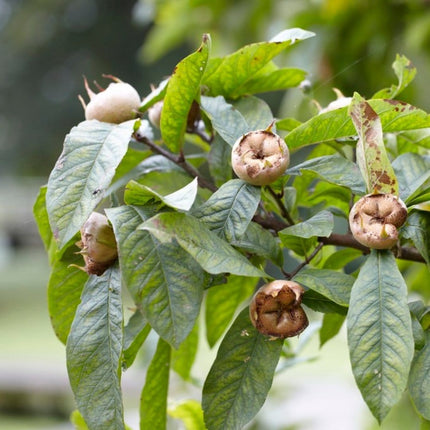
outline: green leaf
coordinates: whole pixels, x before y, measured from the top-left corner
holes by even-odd
[[[288,234],[283,234],[279,236],[281,240],[283,246],[290,251],[294,252],[298,255],[303,257],[307,256],[309,252],[317,246],[317,240],[315,237],[309,238],[303,238],[295,236],[287,235]]]
[[[408,217],[406,225],[402,227],[401,231],[401,235],[405,238],[412,240],[413,243],[425,260],[428,266],[430,267],[430,213],[419,211],[411,213]]]
[[[208,155],[208,160],[209,170],[211,175],[214,180],[217,187],[219,187],[224,183],[232,179],[231,158],[231,146],[224,140],[219,136],[219,135],[215,135],[215,137],[211,144],[210,151]]]
[[[141,224],[156,213],[155,207],[143,207],[124,206],[106,210],[108,217],[112,224],[118,244],[120,265],[124,282],[130,292],[133,299],[154,330],[162,337],[173,346],[177,348],[190,332],[199,313],[206,277],[198,264],[175,242],[161,243],[149,232],[137,229]]]
[[[207,228],[204,223],[195,218],[183,213],[161,213],[142,224],[139,228],[153,233],[161,242],[168,243],[176,239],[180,246],[189,253],[200,265],[205,271],[212,274],[229,273],[243,276],[258,277],[263,277],[267,276],[264,272],[251,264],[246,257],[245,257]]]
[[[399,191],[398,182],[385,149],[381,122],[379,117],[369,104],[357,93],[355,93],[349,108],[349,113],[351,117],[358,134],[359,139],[357,143],[357,162],[366,184],[368,192],[387,193],[398,195]]]
[[[74,426],[75,430],[89,430],[87,425],[86,425],[85,421],[82,416],[78,410],[74,410],[71,414],[70,418],[71,422]]]
[[[416,352],[412,363],[409,377],[408,388],[413,402],[420,415],[422,415],[425,419],[430,420],[430,334],[426,331],[426,343],[424,347]]]
[[[289,46],[298,41],[314,36],[314,33],[295,28],[293,29],[285,30],[269,41],[250,44],[227,56],[220,59],[216,58],[210,60],[207,72],[204,77],[203,84],[208,87],[211,96],[222,95],[228,97],[237,97],[245,93],[239,89],[244,86],[246,94],[246,86],[247,82],[252,81],[265,65]]]
[[[282,266],[283,262],[283,256],[279,241],[267,230],[258,224],[251,221],[248,226],[243,236],[241,236],[238,240],[232,241],[232,245],[246,251],[263,257],[270,260],[279,266]]]
[[[175,68],[170,78],[164,100],[160,126],[162,138],[167,147],[173,152],[178,152],[181,150],[187,125],[187,119],[192,103],[199,93],[200,83],[208,61],[211,41],[209,35],[205,34],[201,45],[197,51],[180,61]]]
[[[430,162],[420,155],[412,153],[402,154],[393,161],[392,165],[399,182],[399,195],[402,200],[406,202],[425,182],[430,176]]]
[[[189,400],[169,409],[168,412],[171,417],[182,420],[185,426],[185,430],[206,430],[204,423],[203,416],[203,412],[200,403],[194,400]]]
[[[254,292],[258,279],[254,278],[245,278],[232,275],[228,277],[227,283],[210,288],[207,293],[206,300],[206,311],[205,315],[206,327],[206,333],[208,344],[212,348],[219,339],[231,322],[239,305],[249,298]]]
[[[187,337],[181,344],[178,349],[172,351],[172,366],[173,370],[181,376],[185,380],[189,380],[191,376],[191,370],[195,360],[198,348],[199,338],[199,325],[200,324],[196,323],[193,329]]]
[[[351,363],[356,382],[370,410],[377,420],[381,422],[393,406],[399,401],[406,386],[411,361],[413,356],[414,346],[410,314],[407,302],[407,287],[397,267],[395,259],[392,253],[388,251],[377,251],[373,250],[362,267],[358,277],[352,288],[350,304],[347,320],[349,346]]]
[[[47,293],[48,301],[48,307],[51,323],[55,333],[58,338],[62,343],[66,343],[75,314],[77,308],[80,302],[80,297],[85,284],[88,279],[88,275],[77,266],[84,264],[81,254],[76,254],[77,248],[73,246],[66,249],[62,258],[55,262],[52,269],[48,283]]]
[[[144,205],[149,201],[155,199],[172,208],[185,211],[189,210],[193,204],[197,195],[198,187],[197,177],[185,186],[170,194],[164,196],[149,187],[134,181],[130,181],[127,185],[125,192],[124,198],[127,204],[132,205]]]
[[[398,84],[396,85],[392,84],[390,88],[386,88],[381,90],[374,94],[372,98],[376,98],[393,99],[399,94],[412,82],[415,77],[417,71],[409,59],[402,55],[397,54],[395,60],[392,65],[394,71],[398,79]]]
[[[349,138],[357,134],[352,122],[348,114],[348,107],[341,108],[317,115],[291,131],[286,137],[285,140],[290,149],[295,149],[303,146],[317,143],[326,142],[337,139]],[[430,127],[430,117],[426,112],[404,102],[393,100],[387,100],[376,99],[367,101],[379,117],[381,121],[382,127],[385,133],[392,132],[396,132]]]
[[[320,348],[328,341],[334,337],[338,334],[345,320],[345,315],[334,313],[325,313],[323,317],[322,325],[319,332],[320,344]]]
[[[313,290],[309,289],[305,293],[302,300],[302,303],[314,311],[319,312],[325,314],[330,313],[334,313],[342,315],[346,315],[349,307],[339,305],[333,301],[321,294]]]
[[[66,136],[63,151],[49,177],[46,197],[48,214],[52,230],[58,242],[60,250],[76,234],[92,212],[104,197],[105,191],[110,184],[118,165],[126,152],[133,128],[134,121],[128,121],[118,125],[109,124],[93,120],[82,122],[71,130],[70,134]]]
[[[238,111],[221,96],[215,97],[201,96],[201,107],[211,121],[213,127],[222,138],[231,146],[233,146],[237,139],[247,132],[251,130],[243,115]]]
[[[66,352],[67,358],[67,365],[70,382],[78,408],[91,430],[124,429],[123,410],[120,382],[120,360],[122,349],[122,326],[123,318],[122,314],[120,273],[118,267],[111,267],[101,277],[92,275],[85,286],[67,342]]]
[[[301,171],[310,171],[315,173],[328,182],[345,187],[350,188],[353,193],[360,195],[366,193],[366,187],[363,178],[357,165],[343,157],[338,155],[329,155],[310,159],[296,166],[289,168],[286,172],[287,175],[295,175],[300,174]]]
[[[171,349],[170,345],[160,338],[158,342],[156,351],[146,373],[146,380],[141,394],[140,405],[140,430],[154,429],[161,430],[166,429],[167,415],[167,400],[169,381],[171,354]]]
[[[398,139],[401,138],[411,143],[415,146],[420,146],[430,150],[430,128],[423,128],[421,129],[413,130],[409,130],[402,132],[398,132]]]
[[[295,281],[331,300],[341,306],[347,307],[349,303],[351,289],[355,280],[352,276],[336,271],[324,269],[307,268],[300,271],[294,278]]]
[[[146,110],[157,102],[162,100],[164,98],[169,80],[171,78],[167,78],[160,82],[160,83],[156,89],[155,89],[143,99],[141,105],[139,109],[142,112],[146,111]]]
[[[245,308],[239,315],[224,338],[219,348],[217,356],[209,372],[203,388],[202,404],[206,426],[208,430],[229,429],[240,429],[253,418],[262,406],[270,389],[283,344],[283,340],[270,340],[255,329],[250,321],[248,308]]]
[[[265,67],[254,77],[245,82],[242,86],[236,89],[230,96],[234,98],[244,95],[283,90],[289,88],[298,86],[306,77],[306,72],[300,69],[294,68],[282,68],[280,69],[271,62],[266,65],[271,67]]]
[[[350,248],[346,248],[335,252],[329,256],[325,262],[324,261],[323,269],[328,269],[335,270],[342,269],[349,263],[362,256],[363,252],[357,249]]]
[[[248,131],[263,129],[264,130],[268,128],[273,122],[274,118],[271,110],[268,104],[263,100],[259,98],[252,96],[243,97],[233,102],[233,106],[241,113],[245,120],[248,125]]]
[[[332,233],[334,226],[334,218],[332,213],[328,211],[322,211],[305,221],[288,227],[280,231],[279,234],[282,240],[282,236],[294,236],[303,238],[320,237],[328,237]]]
[[[253,186],[239,179],[233,179],[224,184],[204,203],[192,212],[194,216],[204,222],[210,230],[229,242],[237,241],[243,236],[257,209],[260,200],[261,188]]]
[[[136,310],[134,314],[130,318],[127,324],[124,328],[122,367],[125,369],[129,368],[133,363],[140,349],[150,332],[151,328],[146,319],[139,310]]]

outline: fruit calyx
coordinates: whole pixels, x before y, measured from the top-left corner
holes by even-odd
[[[292,337],[300,334],[309,324],[307,316],[301,306],[301,302],[304,290],[299,284],[293,281],[276,280],[262,286],[254,295],[250,304],[249,310],[251,322],[260,333],[276,338],[282,338]]]
[[[83,256],[85,264],[84,270],[89,274],[94,274],[100,276],[110,266],[114,263],[117,257],[117,246],[113,230],[106,216],[96,212],[93,212],[81,228],[81,240],[76,244],[81,250],[80,252]]]
[[[235,141],[233,146],[231,158],[233,170],[239,178],[251,184],[260,186],[267,185],[273,182],[283,175],[289,164],[289,151],[287,146],[281,137],[271,131],[272,123],[267,129],[248,132]]]
[[[90,99],[87,105],[82,96],[78,97],[85,111],[85,116],[86,120],[90,120],[94,119],[99,121],[118,124],[135,118],[141,103],[140,97],[138,93],[130,84],[123,82],[117,77],[110,75],[102,75],[114,81],[105,89],[96,84],[100,92],[96,93],[90,89],[86,76],[84,79],[84,83],[86,91]]]
[[[401,199],[392,194],[368,194],[357,201],[351,209],[349,217],[349,223],[352,234],[357,241],[366,246],[373,249],[389,249],[396,245],[398,238],[398,228],[402,226],[406,220],[407,216],[407,207]]]

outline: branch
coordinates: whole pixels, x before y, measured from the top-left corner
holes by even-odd
[[[322,248],[325,245],[321,242],[320,242],[309,256],[305,258],[305,260],[296,267],[293,272],[288,273],[284,271],[284,275],[289,279],[291,279],[301,270],[308,264],[309,264]]]
[[[291,216],[290,215],[282,200],[282,195],[280,195],[273,190],[269,185],[267,188],[275,200],[280,210],[282,217],[284,218],[288,221],[289,225],[294,225],[295,223]]]
[[[208,181],[201,175],[197,169],[187,162],[182,152],[180,155],[176,155],[158,145],[151,140],[144,136],[140,136],[134,133],[133,137],[138,142],[146,144],[151,150],[153,152],[163,156],[171,161],[176,164],[193,177],[198,177],[198,182],[201,187],[206,188],[214,192],[217,190],[217,187],[212,183]]]

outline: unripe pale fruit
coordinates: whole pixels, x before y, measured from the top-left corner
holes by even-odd
[[[238,177],[251,184],[260,186],[267,185],[273,182],[283,175],[289,164],[289,150],[283,139],[268,129],[249,132],[239,138],[233,146],[231,159],[232,163],[232,168]]]
[[[157,102],[152,106],[148,109],[148,118],[151,123],[157,128],[160,128],[161,116],[163,105],[163,100]]]
[[[391,194],[369,194],[357,201],[351,210],[349,217],[349,223],[352,234],[357,241],[366,246],[373,249],[389,249],[396,245],[398,238],[398,228],[402,226],[406,220],[407,216],[407,208],[403,201],[399,198]]]
[[[85,263],[85,271],[89,274],[94,274],[99,275],[103,274],[106,269],[113,264],[117,257],[117,246],[113,230],[106,217],[99,213],[93,212],[81,228],[81,241],[77,243],[81,250]]]
[[[78,96],[85,110],[85,117],[88,121],[94,119],[99,121],[118,124],[136,117],[136,111],[139,109],[141,101],[138,92],[130,85],[121,81],[117,78],[111,77],[115,82],[109,84],[107,88],[98,93],[94,93],[89,87],[86,78],[84,81],[86,90],[91,101],[86,105],[82,97]]]
[[[255,294],[250,304],[249,310],[251,322],[260,333],[276,338],[284,338],[296,336],[302,332],[309,324],[307,316],[301,306],[301,302],[304,291],[300,285],[293,281],[275,280],[261,287]]]

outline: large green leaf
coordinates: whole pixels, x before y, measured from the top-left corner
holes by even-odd
[[[397,85],[391,85],[391,87],[383,89],[374,94],[372,98],[386,98],[392,99],[402,92],[411,82],[414,78],[416,74],[416,69],[409,59],[402,55],[397,54],[394,62],[392,65],[394,71],[398,79]]]
[[[418,411],[425,419],[430,420],[430,334],[427,330],[426,335],[426,343],[424,347],[416,352],[412,363],[409,378],[408,386],[411,397],[415,406]]]
[[[348,107],[344,107],[336,110],[326,112],[313,117],[309,120],[294,129],[286,136],[285,140],[289,148],[293,149],[312,144],[350,137],[356,135],[356,131],[348,114]],[[372,99],[367,101],[380,118],[384,132],[396,132],[430,127],[430,117],[426,112],[404,102],[393,100]]]
[[[232,275],[228,277],[227,283],[210,288],[207,293],[205,310],[206,334],[209,346],[212,348],[219,339],[233,319],[235,313],[240,304],[249,299],[255,288],[258,279],[254,278],[245,278]]]
[[[172,351],[172,366],[173,370],[181,376],[185,380],[189,380],[191,377],[191,370],[195,360],[198,348],[199,338],[199,322],[198,320],[193,329],[187,337],[181,344],[178,349]]]
[[[411,153],[402,154],[393,161],[392,165],[399,182],[399,195],[402,200],[405,201],[417,191],[422,184],[430,177],[430,160],[427,160],[423,157],[417,154]]]
[[[121,297],[121,286],[120,273],[118,267],[111,267],[101,276],[91,276],[84,289],[68,339],[66,348],[67,364],[70,382],[78,408],[89,428],[93,430],[124,429],[123,408],[120,383],[122,342],[122,325],[123,321]]]
[[[205,421],[208,430],[229,429],[240,429],[253,418],[262,406],[271,387],[274,372],[277,365],[283,344],[282,340],[271,340],[258,332],[252,325],[250,321],[248,308],[245,308],[239,315],[225,337],[219,348],[217,356],[209,372],[203,388],[202,403]]]
[[[63,151],[50,175],[46,197],[48,214],[52,230],[59,243],[60,250],[76,234],[92,212],[101,201],[114,175],[116,168],[126,152],[133,128],[134,121],[130,121],[117,125],[100,122],[93,120],[83,122],[72,129],[65,139]]]
[[[160,125],[161,133],[164,142],[172,152],[177,152],[181,150],[187,125],[187,119],[191,106],[199,91],[200,83],[208,62],[211,41],[209,35],[205,34],[201,45],[197,51],[180,61],[175,68],[169,81],[164,99]]]
[[[131,294],[133,299],[155,331],[175,348],[188,336],[199,313],[206,278],[204,273],[194,259],[175,242],[161,243],[149,232],[137,229],[141,224],[155,214],[155,207],[144,207],[122,206],[122,207],[107,209],[107,215],[112,223],[118,244],[120,265],[124,282]]]
[[[185,430],[206,430],[204,423],[203,416],[203,412],[200,403],[194,400],[189,400],[169,409],[168,412],[171,417],[182,420],[185,426]]]
[[[168,244],[174,239],[199,263],[204,270],[211,274],[230,273],[238,275],[256,277],[263,277],[267,276],[265,272],[252,265],[246,257],[241,254],[205,226],[205,224],[196,218],[183,213],[160,213],[143,224],[138,228],[152,232],[161,242]]]
[[[211,121],[213,127],[222,138],[232,147],[237,139],[247,132],[251,130],[248,124],[242,114],[236,110],[233,106],[225,101],[224,97],[220,96],[216,97],[201,96],[201,107]]]
[[[257,209],[260,200],[261,188],[253,186],[239,179],[233,179],[222,185],[207,201],[192,212],[194,216],[204,222],[210,230],[229,242],[237,241],[243,236]]]
[[[66,249],[61,259],[57,260],[53,265],[48,284],[47,294],[48,300],[48,307],[51,323],[55,333],[62,343],[66,343],[75,314],[77,308],[80,302],[80,297],[85,284],[88,279],[88,275],[77,266],[83,265],[83,259],[80,254],[76,254],[77,248],[73,246]]]
[[[278,235],[282,238],[284,236],[295,236],[303,238],[320,237],[328,237],[332,233],[334,226],[334,218],[332,213],[328,211],[322,211],[307,220],[297,224],[288,227],[280,231]]]
[[[263,100],[257,97],[251,96],[243,97],[233,102],[233,106],[241,113],[245,120],[248,125],[248,131],[252,130],[267,129],[272,123],[274,119],[273,114],[268,104]]]
[[[407,302],[407,287],[397,267],[395,259],[391,252],[373,250],[362,267],[352,290],[347,322],[351,364],[356,381],[366,403],[377,420],[381,422],[391,409],[393,405],[397,403],[406,387],[410,364],[413,356],[414,344],[411,323],[411,318]]]
[[[354,283],[354,279],[352,276],[332,270],[308,268],[300,271],[294,278],[295,281],[320,294],[341,306],[348,306],[350,297],[351,288]]]
[[[357,144],[357,162],[366,184],[368,192],[386,193],[398,195],[399,191],[398,182],[385,149],[381,120],[369,104],[359,94],[355,93],[349,108],[349,112],[359,137]]]
[[[252,81],[261,70],[268,63],[285,49],[297,41],[304,40],[315,35],[313,33],[296,28],[283,31],[269,41],[250,44],[227,56],[222,58],[211,59],[206,73],[203,80],[203,84],[207,86],[212,96],[221,95],[228,97],[236,97],[247,93],[246,88],[247,82]],[[245,90],[239,90],[242,86]]]
[[[142,392],[140,402],[140,430],[146,430],[150,429],[159,430],[166,429],[167,415],[167,400],[169,381],[171,354],[171,349],[170,345],[160,338],[158,342],[156,351],[146,373],[146,380]]]
[[[327,181],[345,187],[350,188],[353,193],[358,194],[364,194],[366,191],[366,187],[363,178],[357,165],[343,157],[338,155],[329,155],[310,159],[296,166],[289,168],[285,173],[289,175],[295,175],[300,174],[301,171],[309,171],[314,172]]]
[[[334,313],[326,313],[323,317],[322,325],[319,332],[320,346],[321,347],[329,340],[338,334],[345,320],[345,315],[338,314]]]
[[[425,260],[428,266],[430,267],[430,215],[428,212],[416,211],[409,215],[407,221],[406,225],[402,227],[401,231],[401,235],[406,238],[412,240],[412,241]]]

